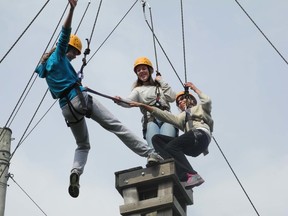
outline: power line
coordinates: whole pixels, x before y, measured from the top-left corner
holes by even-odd
[[[10,127],[12,123],[22,105],[31,89],[34,84],[37,77],[34,71],[33,72],[30,78],[21,94],[8,119],[5,124],[4,128],[8,126],[9,125]],[[62,19],[68,7],[68,3],[65,8],[58,23],[57,24],[51,37],[47,45],[40,58],[36,67],[38,66],[41,60],[41,58],[48,48],[48,47],[52,40],[56,32],[56,31],[60,24],[60,22]],[[32,80],[34,76],[34,80],[32,82]],[[29,87],[30,85],[30,89]],[[1,133],[0,135],[1,137]]]
[[[183,2],[184,1],[180,0],[181,10],[181,17],[182,35],[183,51],[183,58],[184,68],[185,82],[187,82],[187,76],[186,61],[185,43],[185,38],[184,23],[184,17]]]
[[[116,29],[128,14],[132,9],[134,7],[138,0],[136,0],[124,15],[112,30],[100,45],[88,60],[87,63],[87,65],[89,61],[90,63],[90,61],[96,54],[99,50],[104,44]]]
[[[220,147],[217,141],[213,135],[212,137],[213,139],[221,153],[223,157],[228,165],[234,176],[239,184],[241,188],[245,194],[247,198],[252,206],[257,215],[260,216],[260,215],[257,210],[249,196],[243,186],[236,174],[229,162],[224,153]]]
[[[25,194],[37,207],[43,214],[47,216],[47,215],[42,209],[32,198],[19,184],[15,181],[14,177],[15,176],[9,173],[8,175],[9,179],[10,177],[14,182]]]
[[[76,35],[78,31],[78,29],[79,29],[84,17],[85,17],[87,11],[89,7],[91,2],[89,1],[85,10],[79,23],[77,28],[76,29],[74,34]]]
[[[152,32],[153,42],[154,52],[156,67],[156,73],[157,73],[156,75],[160,73],[159,70],[158,58],[156,46],[156,42],[154,34],[154,28],[153,21],[152,10],[150,6],[147,2],[146,0],[142,0],[141,2],[142,4],[144,17],[146,22],[147,20],[145,10],[146,5],[148,5],[150,18]]]
[[[4,129],[9,124],[10,126],[12,122],[11,120],[10,125],[9,123],[11,119],[11,117],[13,121],[15,117],[23,103],[31,89],[37,77],[37,75],[31,85],[32,78],[35,76],[34,70],[27,84],[18,101],[6,123]],[[9,159],[9,163],[10,162],[16,151],[20,146],[23,142],[24,136],[26,140],[26,138],[25,135],[41,105],[43,101],[46,96],[49,89],[47,89],[39,104],[23,134],[20,140],[14,150]],[[62,14],[61,18],[58,23],[47,45],[43,54],[45,53],[55,34],[56,30],[60,24],[60,21],[63,17],[68,7],[68,3],[65,8]],[[8,166],[7,164],[6,166],[0,174],[0,178],[1,177]],[[39,59],[37,66],[38,64],[39,66],[40,61]],[[27,90],[29,86],[30,84],[30,86],[29,90]],[[24,97],[25,92],[26,92],[26,94]],[[13,113],[17,112],[16,113],[16,114]],[[11,116],[15,115],[14,116],[14,117]],[[21,105],[20,103],[21,101]]]
[[[57,102],[59,101],[57,100],[55,100],[52,104],[42,116],[33,127],[22,140],[20,143],[21,145],[26,139],[33,131],[44,118],[56,103]]]
[[[9,163],[7,163],[7,164],[2,171],[0,175],[0,177],[3,175],[4,171],[8,168],[9,164],[17,150],[23,142],[21,141],[24,139],[25,135],[33,121],[33,120],[35,117],[46,96],[48,92],[48,89],[47,89],[39,104],[34,113],[24,132],[17,145],[13,151],[9,159]]]
[[[32,24],[36,19],[38,16],[46,6],[50,0],[47,0],[43,7],[40,10],[33,19],[30,23],[18,38],[6,53],[2,58],[0,61],[0,65],[2,62],[14,47],[25,33]]]
[[[250,20],[260,32],[268,42],[278,54],[283,60],[288,66],[288,63],[286,59],[284,57],[280,52],[273,44],[269,39],[260,28],[251,17],[242,6],[237,0],[235,0],[235,1],[242,10],[247,16]]]
[[[151,26],[147,20],[146,18],[145,11],[146,10],[143,10],[144,14],[145,21],[150,30],[153,34],[154,37],[162,51],[169,63],[175,74],[182,85],[183,87],[184,85],[184,84],[178,74],[176,70],[168,56],[159,40],[155,34]]]

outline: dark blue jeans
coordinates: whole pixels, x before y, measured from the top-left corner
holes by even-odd
[[[178,137],[172,137],[158,134],[152,137],[152,141],[155,151],[159,153],[164,159],[173,158],[175,162],[176,173],[180,181],[187,181],[187,173],[197,174],[197,172],[193,169],[185,155],[196,157],[202,153],[206,150],[209,144],[208,138],[204,131],[198,130],[191,130]]]

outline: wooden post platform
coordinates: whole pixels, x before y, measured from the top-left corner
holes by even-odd
[[[123,198],[125,204],[120,206],[120,214],[123,216],[186,216],[186,211],[187,205],[193,205],[193,191],[185,189],[178,179],[175,172],[175,164],[173,159],[172,159],[162,161],[159,165],[147,168],[137,167],[126,170],[115,172],[116,182],[116,188]]]

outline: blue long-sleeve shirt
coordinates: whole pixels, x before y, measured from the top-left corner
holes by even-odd
[[[53,98],[56,99],[60,97],[63,92],[74,84],[79,81],[78,75],[77,74],[66,55],[70,38],[71,28],[67,29],[62,27],[61,33],[55,50],[50,56],[45,63],[40,64],[35,71],[41,78],[45,78]],[[67,95],[70,100],[74,98],[77,94],[76,90],[72,89]],[[59,99],[60,107],[63,107],[67,103],[66,98]],[[85,89],[81,85],[81,90]]]

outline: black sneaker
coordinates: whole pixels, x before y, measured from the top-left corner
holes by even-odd
[[[149,155],[148,154],[146,167],[149,167],[157,165],[161,162],[159,161],[163,161],[164,159],[157,153],[154,152],[152,153]]]
[[[78,173],[76,172],[72,172],[70,175],[70,184],[68,190],[69,194],[74,198],[78,197],[79,193],[79,187],[80,189],[79,181],[80,177]]]

